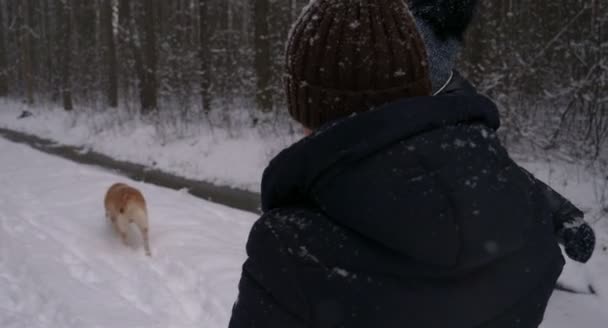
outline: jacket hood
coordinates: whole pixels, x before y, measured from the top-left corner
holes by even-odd
[[[477,95],[455,95],[457,96],[421,97],[404,99],[367,112],[355,115],[340,121],[327,124],[310,136],[301,140],[283,151],[274,158],[264,172],[262,182],[262,208],[264,212],[281,207],[291,207],[305,205],[311,201],[310,193],[316,181],[332,168],[350,162],[354,162],[381,150],[394,143],[411,138],[428,131],[465,123],[480,123],[496,131],[501,126],[497,108],[493,102],[485,97]]]
[[[470,219],[460,213],[492,212],[490,202],[481,190],[494,188],[498,191],[489,197],[501,197],[505,189],[496,181],[495,172],[489,172],[479,183],[484,185],[475,191],[462,182],[471,174],[466,166],[470,159],[477,159],[475,171],[480,171],[488,165],[497,165],[492,156],[480,160],[478,156],[470,156],[469,149],[440,150],[445,142],[467,147],[473,141],[459,141],[450,129],[465,126],[482,126],[493,134],[500,124],[496,106],[487,98],[475,95],[409,98],[328,125],[279,154],[265,171],[262,184],[262,203],[264,212],[280,208],[306,208],[321,212],[332,221],[384,246],[424,263],[447,267],[462,264],[464,251],[468,267],[474,267],[489,259],[481,250],[497,248],[493,244],[506,246],[504,252],[519,246],[519,228],[510,217],[525,217],[526,213],[498,208],[507,217],[496,219],[510,226],[500,227],[483,218]],[[450,167],[444,168],[451,160],[456,162]],[[461,224],[461,216],[468,221]],[[484,140],[475,140],[481,145]],[[477,205],[477,200],[486,201]]]

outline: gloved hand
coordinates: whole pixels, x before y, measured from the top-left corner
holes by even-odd
[[[546,184],[536,178],[530,173],[524,169],[521,170],[528,175],[530,180],[544,196],[546,202],[552,213],[555,232],[559,242],[565,247],[566,255],[573,260],[579,262],[584,263],[588,262],[594,252],[596,240],[594,231],[584,220],[584,213],[565,198]]]
[[[579,262],[584,263],[588,262],[594,252],[596,240],[594,231],[583,219],[582,217],[573,217],[564,221],[560,220],[556,220],[559,222],[561,221],[563,225],[557,229],[557,236],[561,244],[565,247],[566,255],[573,260]]]
[[[593,254],[595,247],[595,234],[590,226],[585,222],[584,218],[585,214],[570,202],[564,201],[559,208],[559,210],[553,214],[554,216],[555,231],[559,242],[563,245],[566,250],[566,255],[575,261],[583,263],[587,263]]]

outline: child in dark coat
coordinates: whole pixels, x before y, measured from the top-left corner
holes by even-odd
[[[594,246],[593,232],[582,220],[582,212],[520,167],[510,157],[495,135],[500,123],[496,106],[456,76],[455,80],[467,87],[434,97],[425,45],[406,3],[401,0],[319,0],[310,5],[296,25],[288,43],[286,88],[290,115],[314,133],[276,156],[263,175],[262,193],[264,214],[252,229],[247,248],[249,259],[244,264],[239,297],[233,310],[230,328],[254,327],[271,328],[306,327],[376,327],[457,328],[538,327],[564,262],[558,242],[565,243],[567,254],[580,261],[588,261]]]

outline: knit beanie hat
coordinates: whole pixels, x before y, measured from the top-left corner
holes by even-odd
[[[310,129],[316,129],[325,123],[393,101],[400,98],[430,95],[431,89],[425,47],[405,0],[316,0],[307,8],[294,27],[289,39],[286,54],[286,88],[289,111],[293,118]]]

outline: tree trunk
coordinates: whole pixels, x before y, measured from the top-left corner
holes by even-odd
[[[122,47],[121,52],[124,57],[121,62],[126,63],[125,66],[134,70],[138,84],[141,112],[145,112],[143,108],[145,103],[143,94],[144,86],[146,82],[146,78],[142,47],[135,41],[138,40],[140,44],[141,42],[140,24],[135,24],[136,20],[133,18],[137,16],[137,12],[132,9],[138,9],[138,6],[131,7],[132,2],[129,0],[120,0],[119,5],[119,22]],[[128,91],[129,81],[125,81],[126,91]],[[142,4],[141,2],[137,2],[136,5]],[[130,61],[133,66],[130,66]]]
[[[61,47],[62,51],[61,86],[61,93],[63,102],[63,106],[66,111],[70,111],[73,110],[71,78],[72,37],[72,19],[73,21],[72,9],[70,0],[58,0],[57,6],[60,8],[60,13],[61,13],[59,21],[61,25],[60,33],[63,37]]]
[[[94,1],[86,0],[68,0],[71,4],[73,21],[72,25],[73,27],[72,32],[76,38],[74,53],[72,58],[74,69],[72,73],[79,95],[84,96],[84,99],[91,99],[99,94],[99,76],[101,71],[98,68],[101,63],[97,39],[97,26],[96,22],[97,16],[97,9]]]
[[[0,3],[0,97],[6,97],[8,94],[8,88],[7,55],[6,46],[5,33],[7,29],[4,22],[4,10],[3,5],[4,4]]]
[[[51,25],[51,19],[53,12],[51,5],[51,0],[43,0],[43,8],[40,14],[42,21],[44,22],[43,27],[44,28],[45,56],[46,82],[46,91],[50,93],[52,102],[58,101],[58,85],[56,77],[57,76],[55,66],[56,59],[53,52],[54,34]]]
[[[143,74],[141,82],[141,97],[142,113],[148,113],[157,109],[158,105],[157,100],[158,86],[156,74],[157,74],[157,57],[156,40],[154,10],[156,0],[144,0],[144,13],[142,21],[142,30],[144,34],[144,45],[142,49],[143,55]]]
[[[134,68],[131,64],[134,60],[132,49],[130,36],[132,29],[131,7],[130,0],[119,0],[118,15],[118,49],[117,49],[120,66],[122,74],[120,75],[121,79],[121,91],[125,100],[130,97],[131,84]]]
[[[107,101],[109,106],[115,108],[118,106],[118,81],[117,64],[115,40],[113,28],[113,21],[112,0],[102,0],[101,6],[101,19],[100,19],[103,44],[104,61],[106,73],[105,90]]]
[[[267,18],[269,14],[269,0],[256,0],[254,6],[255,36],[255,70],[257,78],[256,89],[256,103],[259,111],[266,113],[272,111],[273,105],[271,89],[271,80],[272,76],[271,69],[272,65],[270,55],[270,45],[268,21]]]
[[[21,42],[23,51],[22,52],[23,76],[25,84],[25,94],[27,103],[31,106],[34,102],[34,79],[33,75],[32,50],[31,48],[32,44],[31,36],[30,3],[31,0],[23,0],[21,8],[21,12],[23,19],[23,26],[21,26],[21,35],[22,39]]]
[[[211,87],[210,78],[210,67],[209,63],[211,59],[211,52],[209,51],[210,45],[210,39],[208,13],[209,8],[208,5],[208,0],[199,0],[199,18],[200,30],[199,35],[200,41],[199,45],[200,49],[201,71],[201,94],[203,110],[207,113],[211,110],[211,94],[210,85]]]

